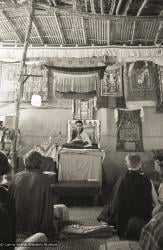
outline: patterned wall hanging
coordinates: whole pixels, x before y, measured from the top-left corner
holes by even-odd
[[[48,72],[45,66],[33,65],[29,65],[26,67],[25,74],[30,76],[26,81],[24,84],[23,91],[22,101],[26,102],[30,102],[31,100],[32,95],[37,94],[38,94],[42,97],[42,101],[45,102],[49,101],[48,100]],[[40,77],[37,77],[38,76]]]
[[[117,130],[117,151],[144,151],[143,145],[142,130],[142,123],[140,109],[136,110],[132,110],[118,109],[118,113]]]
[[[102,80],[101,81],[101,96],[121,96],[123,95],[122,86],[122,64],[118,63],[118,64],[111,65],[107,67],[104,73],[104,76]]]
[[[129,64],[128,67],[128,73],[127,77],[128,85],[128,90],[127,101],[144,101],[151,100],[155,101],[157,100],[156,91],[155,76],[154,71],[154,67],[152,62],[142,61],[137,61],[137,62]]]
[[[92,119],[90,120],[94,119],[95,108],[94,105],[94,98],[90,98],[89,100],[74,100],[73,103],[74,106],[73,111],[73,119]]]
[[[97,108],[108,108],[108,96],[101,96],[101,83],[100,83],[98,84],[97,85]]]
[[[25,82],[23,86],[23,92],[22,101],[29,102],[31,101],[31,96],[34,94],[38,94],[42,96],[42,101],[45,101],[44,102],[48,100],[48,83],[47,70],[45,67],[36,65],[27,65],[24,74],[30,76]],[[17,87],[20,68],[20,67],[19,63],[2,63],[1,66],[1,77],[0,86],[1,102],[11,102],[15,101],[16,91]],[[41,75],[41,77],[36,77],[31,75]]]
[[[0,101],[3,102],[12,102],[15,100],[17,84],[18,82],[19,72],[20,68],[19,63],[2,63],[0,66],[1,66],[0,91],[1,98]]]

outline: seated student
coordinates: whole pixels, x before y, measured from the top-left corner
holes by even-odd
[[[151,182],[147,176],[143,173],[142,168],[142,162],[140,156],[136,154],[128,154],[125,159],[128,170],[123,176],[119,178],[113,189],[110,202],[107,210],[103,211],[98,218],[99,221],[104,221],[115,226],[117,230],[119,236],[137,239],[139,239],[140,233],[143,226],[150,220],[152,213],[153,206],[153,202],[157,203],[157,195],[153,186]]]
[[[72,132],[72,137],[70,141],[68,142],[67,146],[69,145],[73,147],[73,146],[76,147],[82,147],[86,148],[87,147],[91,147],[92,145],[91,141],[88,135],[84,129],[83,126],[83,122],[81,120],[77,120],[75,123],[75,127],[76,127]]]
[[[142,230],[139,242],[140,248],[143,250],[159,250],[163,249],[163,184],[161,183],[158,193],[158,198],[159,202],[153,210],[152,215],[152,219],[146,224]]]
[[[16,174],[12,183],[11,188],[11,193],[15,199],[16,205],[16,213],[17,217],[16,222],[16,227],[17,231],[34,233],[38,232],[49,233],[54,230],[53,219],[52,217],[53,213],[53,209],[51,189],[51,185],[50,180],[47,175],[43,174],[40,170],[40,167],[42,158],[41,154],[35,151],[31,151],[25,156],[24,160],[26,169]]]
[[[9,175],[10,177],[11,169],[11,168],[8,162],[8,160],[5,154],[1,151],[0,152],[0,243],[11,243],[15,244],[16,238],[16,231],[15,227],[16,221],[15,207],[15,203],[11,196],[6,180]],[[9,249],[14,249],[14,247],[10,247]]]

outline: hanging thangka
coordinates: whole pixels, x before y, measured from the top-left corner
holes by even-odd
[[[48,100],[48,73],[46,67],[42,65],[41,66],[37,65],[29,65],[26,67],[26,71],[25,74],[30,77],[25,81],[23,88],[23,94],[22,101],[26,102],[30,102],[31,100],[32,95],[37,94],[41,96],[43,102],[47,102]]]
[[[117,151],[135,151],[139,152],[144,151],[143,147],[142,130],[142,116],[143,110],[139,109],[135,110],[119,109],[116,109],[115,111],[115,115],[117,122]]]
[[[155,101],[157,100],[156,93],[156,89],[154,67],[152,62],[142,61],[137,61],[133,63],[130,63],[128,66],[128,71],[127,80],[128,88],[127,101],[148,101],[150,100]]]
[[[122,64],[118,63],[117,64],[111,65],[107,67],[104,73],[104,76],[102,80],[101,81],[101,96],[113,96],[118,97],[123,95],[122,86]]]
[[[88,119],[86,120],[91,119],[91,120],[94,119],[95,107],[95,98],[91,98],[87,100],[74,100],[73,103],[73,119],[83,119],[81,120]]]
[[[16,94],[16,90],[18,81],[20,64],[18,63],[1,63],[0,65],[1,77],[0,84],[0,88],[1,102],[12,102],[15,100]]]

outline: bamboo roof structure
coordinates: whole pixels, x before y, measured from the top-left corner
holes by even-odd
[[[42,1],[33,0],[34,8],[35,8],[32,25],[32,28],[29,40],[29,44],[33,46],[92,46],[108,46],[117,45],[136,46],[140,45],[147,46],[161,45],[163,40],[163,17],[162,13],[163,7],[163,0],[40,0]],[[24,44],[25,36],[27,29],[27,22],[29,15],[29,8],[27,0],[0,0],[0,44],[4,46],[9,46],[14,45],[21,46]]]

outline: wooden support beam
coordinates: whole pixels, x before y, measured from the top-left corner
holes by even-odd
[[[107,20],[107,45],[110,45],[110,20]]]
[[[88,12],[87,0],[84,0],[84,1],[86,12]]]
[[[73,11],[77,11],[77,0],[73,0]]]
[[[100,0],[100,1],[101,14],[104,14],[104,5],[103,0]]]
[[[131,45],[133,45],[135,32],[136,28],[136,19],[133,24],[132,33],[131,41]],[[141,13],[148,0],[144,0],[144,1],[139,9],[139,10],[137,14],[138,17]]]
[[[26,58],[29,41],[30,36],[32,28],[32,24],[34,9],[32,2],[32,0],[30,2],[30,13],[28,23],[28,27],[24,43],[24,45],[21,62],[20,63],[20,72],[18,82],[18,86],[17,90],[15,103],[16,105],[16,113],[15,122],[14,126],[15,134],[13,142],[12,153],[11,152],[12,161],[12,165],[14,169],[15,170],[17,163],[17,145],[19,133],[19,127],[20,109],[21,96],[24,80],[24,70]]]
[[[137,13],[137,16],[140,16],[145,6],[149,0],[144,0]]]
[[[94,0],[90,0],[91,10],[92,13],[95,14],[96,14],[95,7]]]
[[[163,40],[162,39],[159,45],[161,46],[163,44]]]
[[[128,0],[122,13],[122,15],[126,16],[131,4],[133,0]]]
[[[154,44],[156,45],[161,31],[163,28],[163,21],[160,21],[160,23],[155,37]]]
[[[131,44],[132,46],[134,41],[134,36],[136,28],[136,21],[134,21],[132,31]]]
[[[52,0],[52,2],[55,8],[56,6],[57,8],[57,4],[56,0]]]
[[[119,0],[116,10],[116,15],[119,15],[119,13],[123,0]]]
[[[37,24],[35,17],[33,17],[33,25],[41,42],[42,45],[44,45],[44,41],[40,31]]]
[[[55,11],[54,10],[54,15],[57,27],[59,31],[62,42],[62,44],[65,44],[66,42],[63,31],[61,25],[60,20],[59,22],[59,17],[57,17],[57,15]]]
[[[128,76],[127,67],[127,63],[124,63],[123,68],[123,78],[124,86],[123,84],[124,92],[124,97],[127,98],[128,92]]]
[[[2,10],[1,12],[5,18],[8,22],[8,23],[12,29],[16,36],[19,42],[19,43],[23,44],[24,42],[17,29],[12,22],[10,18],[9,18],[7,13],[5,12],[7,11]]]
[[[87,43],[87,34],[85,24],[85,20],[86,19],[82,18],[82,22],[83,34],[84,42],[86,46]]]

